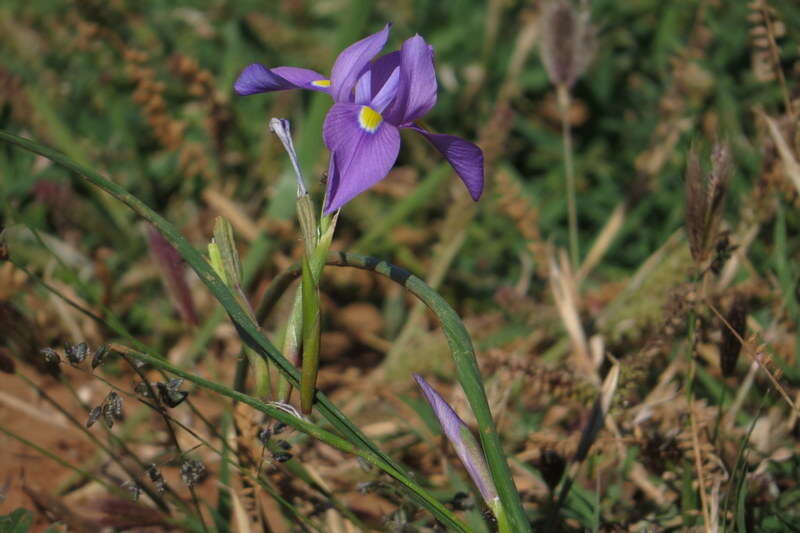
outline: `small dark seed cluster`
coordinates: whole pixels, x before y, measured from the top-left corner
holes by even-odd
[[[87,343],[82,342],[77,344],[64,343],[64,354],[68,362],[75,366],[81,365],[91,352]],[[91,361],[91,368],[94,370],[104,362],[111,351],[107,344],[103,344],[94,351]],[[57,352],[51,348],[47,347],[39,350],[44,359],[46,364],[58,366],[61,362],[61,358]]]
[[[123,419],[122,410],[122,398],[116,392],[111,391],[99,406],[95,406],[90,410],[86,425],[87,428],[92,427],[101,417],[108,428],[112,428],[115,422]]]
[[[180,466],[180,473],[183,483],[190,487],[194,486],[203,480],[206,474],[206,468],[202,462],[196,459],[185,459]]]

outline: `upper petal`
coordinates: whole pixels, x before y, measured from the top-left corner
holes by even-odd
[[[323,132],[326,145],[332,153],[329,171],[325,210],[326,214],[338,209],[356,196],[384,178],[392,168],[398,156],[400,145],[400,135],[396,127],[382,120],[376,127],[363,127],[362,112],[367,107],[362,105],[337,103],[330,109],[324,123]]]
[[[402,124],[415,121],[423,116],[435,105],[437,98],[437,83],[434,65],[434,55],[432,47],[419,35],[415,35],[404,42],[401,49],[401,77],[399,90],[394,102],[387,111],[386,116],[388,121],[394,124]]]
[[[473,200],[477,201],[483,192],[484,184],[484,160],[482,150],[475,144],[455,136],[443,134],[433,134],[417,126],[409,126],[409,128],[419,132],[429,140],[433,145],[449,162],[466,186]]]
[[[356,82],[370,61],[377,55],[387,42],[391,25],[387,24],[382,30],[351,45],[339,54],[331,71],[331,93],[335,101],[344,103],[352,101],[351,94]]]
[[[374,61],[369,68],[371,72],[372,94],[377,94],[395,70],[400,66],[401,56],[400,51],[398,50],[383,55]]]
[[[246,67],[241,73],[235,82],[234,89],[240,95],[248,95],[265,92],[299,88],[328,92],[328,82],[323,75],[312,70],[293,67],[277,67],[270,69],[259,63],[255,63]]]

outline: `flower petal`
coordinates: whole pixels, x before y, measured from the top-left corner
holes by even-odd
[[[371,71],[367,70],[359,79],[356,84],[355,90],[354,103],[362,105],[369,105],[372,97],[371,78]]]
[[[357,81],[369,63],[380,51],[386,44],[391,26],[387,24],[381,31],[367,37],[351,45],[339,54],[331,71],[331,93],[335,102],[345,103],[352,102],[352,91]]]
[[[435,105],[437,98],[437,83],[434,65],[434,55],[432,47],[418,34],[404,42],[401,49],[401,80],[397,96],[391,107],[387,110],[386,117],[388,121],[394,124],[403,124],[415,121],[423,116]]]
[[[474,201],[480,199],[484,186],[484,160],[482,150],[475,144],[455,136],[443,134],[433,134],[415,125],[407,127],[421,133],[449,162],[464,183]]]
[[[422,376],[414,373],[414,377],[421,389],[439,422],[445,435],[455,449],[456,453],[486,502],[490,507],[498,497],[494,482],[489,472],[482,449],[469,429],[459,416],[437,391],[430,386]]]
[[[327,201],[325,207],[326,214],[334,211],[385,177],[391,169],[397,158],[400,146],[400,136],[397,128],[383,120],[378,113],[366,106],[337,103],[331,108],[326,117],[323,129],[324,138],[326,145],[332,153],[328,179]]]
[[[385,54],[374,61],[370,67],[372,82],[372,94],[377,94],[384,85],[395,70],[400,66],[401,55],[399,50]]]
[[[370,106],[380,113],[383,113],[385,109],[395,98],[399,87],[400,73],[400,69],[399,67],[394,70],[385,83],[371,99]]]
[[[312,70],[293,67],[277,67],[270,69],[259,63],[254,63],[245,68],[239,76],[234,85],[235,91],[240,95],[249,95],[266,92],[300,88],[328,92],[330,83],[323,75]]]

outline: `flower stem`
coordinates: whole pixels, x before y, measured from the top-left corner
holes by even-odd
[[[562,134],[563,154],[566,178],[569,236],[570,257],[574,268],[579,267],[579,246],[577,220],[575,172],[574,168],[572,136],[569,121],[569,111],[571,96],[568,88],[564,85],[559,85],[557,89],[558,104],[562,125]]]

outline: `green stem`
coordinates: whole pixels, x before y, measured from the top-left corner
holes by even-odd
[[[573,145],[569,119],[570,96],[569,89],[565,86],[561,85],[557,87],[558,102],[562,125],[563,155],[565,167],[568,211],[569,240],[570,254],[573,268],[578,268],[580,260],[577,219],[576,196],[576,182],[573,157]]]
[[[297,371],[252,322],[246,311],[238,303],[236,298],[201,255],[181,234],[173,225],[123,188],[94,171],[75,162],[58,152],[34,142],[0,130],[0,139],[47,158],[107,192],[154,225],[179,252],[227,312],[236,327],[243,342],[247,344],[261,356],[272,361],[294,386],[299,385],[299,376]],[[379,463],[379,467],[396,479],[409,490],[409,494],[415,502],[427,509],[446,525],[457,531],[467,531],[464,525],[447,509],[430,494],[405,475],[400,467],[373,442],[368,438],[319,390],[316,394],[316,406],[320,413],[339,431],[352,441],[337,438],[355,450],[368,454]],[[246,403],[256,400],[224,387],[228,391],[233,392],[238,400]],[[163,365],[165,362],[150,356],[145,356]],[[170,367],[170,371],[180,369]]]
[[[312,273],[308,254],[303,259],[303,267],[301,287],[302,297],[302,323],[303,351],[301,381],[301,411],[307,414],[312,411],[314,393],[316,389],[316,385],[319,363],[320,335],[320,308],[318,284]]]

